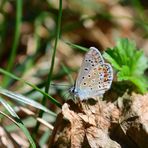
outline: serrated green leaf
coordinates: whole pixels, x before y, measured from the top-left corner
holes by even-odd
[[[128,39],[124,38],[125,39],[120,39],[117,41],[117,45],[113,48],[108,49],[104,55],[104,56],[112,65],[117,71],[117,77],[118,81],[123,81],[125,80],[130,81],[135,85],[136,85],[138,89],[141,93],[145,92],[147,87],[146,88],[145,80],[142,81],[138,79],[145,79],[144,76],[144,72],[148,66],[148,59],[144,56],[143,51],[138,50],[134,41],[129,41]]]
[[[128,79],[134,84],[135,84],[141,93],[145,93],[146,92],[148,87],[144,78],[142,77],[137,78],[133,77],[129,77]]]
[[[128,66],[124,65],[120,71],[119,71],[117,75],[118,77],[119,82],[120,81],[124,80],[128,80],[128,79],[130,75],[130,70]]]
[[[134,75],[143,75],[145,70],[148,68],[148,59],[144,56],[143,52],[140,52],[139,54],[139,58],[137,58],[138,59],[136,65],[135,72],[134,70]],[[136,62],[136,58],[135,58],[135,62]]]
[[[122,39],[118,41],[117,42],[117,46],[116,50],[118,54],[118,55],[120,58],[122,63],[127,64],[128,58],[127,60],[126,51],[128,49],[128,45],[127,41],[128,43],[127,39]],[[121,42],[121,40],[122,40],[122,41]]]
[[[112,56],[106,52],[103,54],[103,57],[109,61],[115,69],[120,70],[121,68],[119,64],[118,64],[114,58],[112,58]]]

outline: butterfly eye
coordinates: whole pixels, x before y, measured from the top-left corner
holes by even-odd
[[[75,88],[74,87],[69,90],[73,93],[75,92],[75,90],[74,92]]]

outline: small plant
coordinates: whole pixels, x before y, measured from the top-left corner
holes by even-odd
[[[137,49],[136,45],[134,41],[129,41],[129,40],[125,38],[123,39],[119,39],[116,46],[112,48],[110,48],[104,53],[104,57],[110,62],[117,72],[117,80],[120,81],[129,81],[136,86],[136,90],[141,93],[145,93],[146,92],[148,87],[146,77],[144,76],[144,72],[148,66],[148,61],[141,50]]]

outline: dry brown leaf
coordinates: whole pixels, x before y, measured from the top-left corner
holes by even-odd
[[[122,121],[120,125],[122,129],[126,136],[127,134],[137,146],[141,148],[146,147],[148,146],[148,139],[147,141],[148,135],[148,94],[142,95],[133,93],[132,96],[127,96],[130,102],[130,106],[127,106],[123,115],[122,116]]]
[[[86,102],[84,102],[77,106],[71,106],[66,103],[63,105],[62,109],[62,113],[64,117],[65,118],[70,122],[70,126],[68,123],[69,128],[65,128],[65,129],[69,130],[68,135],[71,145],[72,148],[76,148],[87,147],[96,148],[102,147],[103,148],[108,148],[112,147],[116,148],[120,147],[118,143],[110,139],[108,131],[111,125],[112,119],[116,120],[116,123],[119,116],[117,118],[117,115],[119,115],[119,111],[118,110],[113,104],[104,102],[105,101],[96,101],[98,102],[94,105],[90,105]],[[61,135],[55,139],[59,142],[62,136]],[[115,114],[115,112],[118,112],[118,113]],[[112,111],[114,112],[112,115]],[[55,143],[57,144],[56,140]],[[115,117],[111,117],[114,116],[115,115]],[[59,132],[62,133],[62,131]]]

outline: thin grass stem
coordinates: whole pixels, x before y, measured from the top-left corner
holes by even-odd
[[[17,51],[18,43],[19,45],[20,33],[21,24],[22,14],[22,9],[23,1],[21,0],[17,0],[16,3],[16,24],[15,28],[14,39],[11,52],[8,62],[7,69],[6,67],[7,71],[11,72],[10,71],[12,70],[15,60]],[[9,79],[11,79],[7,76],[5,76],[3,80],[2,86],[3,85],[5,87],[7,87],[9,82]]]
[[[60,37],[61,24],[62,12],[62,0],[59,0],[59,10],[57,23],[57,27],[55,40],[53,52],[52,57],[51,65],[48,76],[47,82],[45,88],[45,92],[48,93],[49,93],[50,86],[52,77],[53,70],[54,66],[56,51],[58,43],[58,41]],[[36,134],[37,135],[40,124],[41,123],[37,122],[36,126],[35,126],[33,134],[33,135],[35,139]],[[45,105],[47,101],[47,97],[45,96],[44,96],[41,102],[42,105]],[[40,118],[42,117],[44,112],[40,110],[38,118],[39,116]]]

